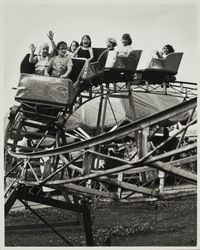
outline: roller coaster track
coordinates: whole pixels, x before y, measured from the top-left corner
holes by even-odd
[[[40,151],[31,153],[16,153],[9,149],[7,149],[9,154],[14,157],[25,159],[34,159],[42,157],[54,156],[84,149],[87,149],[93,147],[102,143],[105,143],[120,137],[125,136],[137,130],[143,129],[156,124],[172,117],[178,114],[183,113],[195,108],[197,104],[197,99],[196,97],[189,100],[168,109],[147,117],[138,121],[132,123],[119,128],[111,132],[104,134],[99,135],[85,141],[78,142],[73,144],[63,146],[53,149],[48,149],[44,151]]]

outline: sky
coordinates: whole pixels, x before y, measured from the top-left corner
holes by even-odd
[[[19,1],[9,1],[4,4],[3,28],[4,32],[3,41],[4,54],[3,59],[4,70],[3,68],[4,97],[5,95],[4,108],[6,112],[12,104],[13,106],[15,91],[11,89],[18,86],[20,64],[25,54],[29,52],[29,46],[32,42],[38,47],[44,42],[48,42],[47,31],[53,30],[56,43],[63,40],[70,44],[72,40],[76,40],[80,42],[82,35],[87,34],[91,36],[93,47],[105,47],[107,38],[112,37],[116,38],[120,46],[121,42],[121,37],[123,33],[130,33],[133,41],[132,47],[135,49],[143,49],[143,54],[138,67],[142,68],[146,60],[155,50],[159,50],[166,44],[171,44],[177,52],[184,52],[177,79],[185,81],[197,82],[197,8],[193,1],[152,1],[109,1],[103,2],[95,1],[91,2],[81,1],[74,1],[75,3],[67,1],[63,2],[33,1],[26,3]]]

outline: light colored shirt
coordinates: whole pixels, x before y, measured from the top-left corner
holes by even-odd
[[[117,51],[119,56],[128,56],[129,53],[133,50],[131,45],[126,45],[128,46],[118,46],[116,47],[116,51]]]
[[[49,65],[51,66],[52,70],[51,76],[60,77],[61,75],[65,74],[65,73],[70,66],[74,66],[73,65],[71,58],[68,56],[63,57],[57,56],[54,57],[49,60]]]
[[[113,67],[114,63],[115,63],[117,54],[116,50],[109,50],[108,55],[105,66],[105,68],[109,68]]]
[[[47,56],[44,58],[40,56],[37,57],[38,60],[35,66],[35,74],[42,75],[44,74],[44,71],[47,66],[48,66],[49,62],[49,56]]]

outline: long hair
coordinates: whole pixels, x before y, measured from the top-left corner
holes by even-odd
[[[71,44],[70,43],[69,51],[72,52],[71,49],[73,43],[75,43],[77,48],[79,47],[79,43],[77,41],[73,40]]]
[[[87,40],[88,38],[90,42],[89,43],[89,47],[91,47],[91,39],[89,35],[84,35],[81,39],[80,47],[81,46],[83,46],[83,40],[86,36]]]
[[[175,51],[173,47],[169,44],[168,44],[163,47],[167,47],[167,48],[169,52],[169,53],[173,53]]]

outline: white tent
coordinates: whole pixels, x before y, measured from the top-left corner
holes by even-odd
[[[149,93],[139,92],[133,92],[129,98],[117,98],[109,97],[109,101],[107,102],[105,122],[104,127],[107,128],[111,128],[116,125],[126,120],[131,121],[136,121],[159,112],[167,109],[183,102],[183,97],[176,97],[168,95],[153,94]],[[97,125],[98,112],[100,105],[100,96],[86,103],[79,108],[71,115],[67,121],[65,126],[67,131],[80,127],[86,129],[95,129]],[[170,118],[170,122],[175,123],[182,120],[186,119],[188,114],[184,113],[179,115],[175,117]]]

